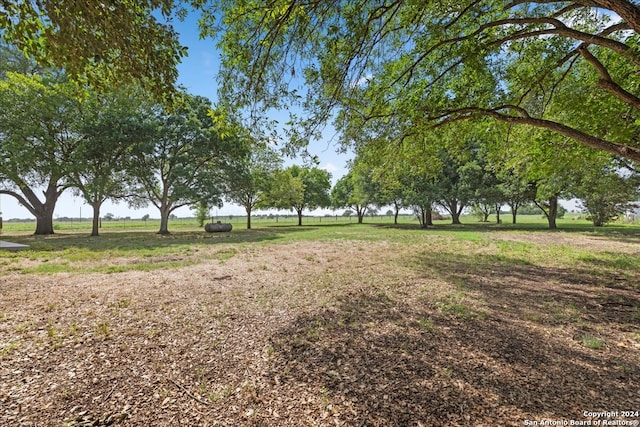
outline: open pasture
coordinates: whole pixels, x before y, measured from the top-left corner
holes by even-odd
[[[409,223],[396,227],[389,224],[315,223],[302,227],[269,223],[248,232],[238,225],[231,234],[209,234],[184,226],[168,236],[155,235],[151,230],[104,230],[101,238],[65,229],[46,239],[4,229],[3,239],[31,245],[32,251],[0,253],[0,425],[77,426],[102,425],[408,426],[431,425],[525,425],[525,420],[589,420],[584,412],[640,410],[640,227],[612,226],[599,230],[567,220],[558,232],[547,232],[541,224],[440,226],[424,231]]]

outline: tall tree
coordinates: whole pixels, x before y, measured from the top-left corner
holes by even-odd
[[[298,225],[302,226],[302,216],[305,209],[311,210],[322,207],[329,207],[331,204],[330,192],[331,186],[331,175],[328,171],[315,167],[293,165],[285,169],[283,173],[278,174],[274,188],[270,195],[271,203],[274,207],[292,209],[296,211],[298,218]]]
[[[267,198],[275,178],[275,171],[281,167],[282,161],[277,152],[268,146],[254,145],[248,153],[243,157],[231,162],[226,172],[225,180],[226,184],[225,196],[227,200],[244,207],[247,217],[247,229],[251,229],[251,215],[254,208],[268,205]]]
[[[154,129],[149,139],[142,144],[138,144],[132,155],[133,168],[131,174],[137,181],[137,187],[140,198],[153,204],[160,212],[160,227],[158,233],[169,234],[168,223],[171,213],[180,207],[203,202],[207,204],[220,204],[223,192],[224,177],[222,172],[226,170],[229,159],[236,155],[242,144],[236,144],[232,137],[222,138],[213,130],[209,113],[212,105],[209,100],[202,97],[183,94],[184,102],[173,110],[165,111],[161,106],[156,107],[154,117],[151,118]]]
[[[418,3],[398,0],[350,3],[337,0],[314,2],[295,0],[263,0],[247,3],[218,0],[207,3],[201,25],[204,34],[217,36],[222,47],[222,98],[232,107],[277,108],[298,102],[308,109],[315,121],[328,120],[336,107],[352,117],[379,124],[393,122],[398,126],[393,131],[409,135],[445,123],[485,116],[510,124],[521,124],[551,131],[590,147],[638,161],[640,157],[640,140],[629,136],[640,113],[640,95],[638,91],[640,7],[636,2],[625,0],[556,1],[440,0]],[[563,85],[578,77],[586,90],[578,92],[563,90]],[[303,76],[308,86],[306,94],[299,91],[298,76]],[[565,104],[564,115],[557,109],[544,107]],[[589,103],[578,102],[583,97],[592,97]]]
[[[130,178],[131,158],[135,145],[146,143],[153,130],[143,100],[144,96],[139,93],[135,96],[125,91],[112,91],[97,97],[95,92],[82,103],[80,122],[75,130],[82,138],[71,154],[69,165],[70,173],[67,182],[93,209],[92,236],[99,236],[100,207],[108,199],[119,201],[130,195],[132,182]]]
[[[30,76],[9,72],[6,79],[0,81],[0,194],[7,194],[12,196],[36,217],[36,235],[53,234],[53,214],[59,197],[68,185],[73,153],[84,137],[76,132],[80,111],[79,88],[73,84],[34,75]],[[41,189],[43,200],[38,194]]]
[[[351,167],[349,172],[337,181],[333,188],[331,193],[332,205],[336,208],[351,208],[356,212],[358,219],[358,223],[362,223],[367,211],[380,197],[380,189],[373,177],[373,171],[371,167],[364,162],[360,161],[356,158]]]
[[[104,2],[95,0],[71,2],[60,0],[2,0],[0,4],[0,29],[4,38],[42,65],[64,69],[73,79],[87,81],[95,87],[106,89],[136,80],[161,98],[174,93],[174,85],[178,75],[176,66],[186,54],[186,48],[179,44],[178,35],[169,23],[174,16],[183,17],[186,11],[182,8],[176,8],[174,0],[128,0],[113,2]]]

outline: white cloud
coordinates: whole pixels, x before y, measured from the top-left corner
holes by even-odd
[[[373,79],[373,75],[370,73],[368,73],[368,74],[358,79],[358,80],[353,83],[352,87],[358,87],[366,85]]]
[[[332,174],[339,170],[339,168],[333,164],[332,163],[328,163],[321,168],[332,173]]]

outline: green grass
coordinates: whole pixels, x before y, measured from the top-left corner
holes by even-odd
[[[53,236],[34,236],[24,231],[33,227],[33,223],[6,223],[0,238],[30,245],[31,250],[20,252],[0,252],[0,271],[18,271],[23,273],[50,274],[62,272],[98,272],[147,271],[193,265],[206,260],[216,259],[222,262],[232,257],[247,245],[340,240],[353,242],[366,254],[367,242],[385,241],[393,244],[424,245],[439,248],[440,254],[435,264],[447,263],[446,258],[463,255],[467,263],[528,266],[537,264],[572,265],[588,266],[603,273],[614,271],[622,272],[640,269],[640,258],[629,254],[613,252],[598,252],[565,244],[552,244],[542,245],[521,239],[517,241],[493,239],[492,232],[507,232],[520,235],[531,233],[547,236],[552,232],[545,229],[546,222],[538,216],[520,216],[518,224],[478,223],[474,217],[463,218],[463,226],[451,226],[447,220],[437,221],[434,227],[422,230],[411,217],[402,217],[399,225],[394,225],[391,217],[367,218],[364,224],[358,224],[352,219],[342,217],[304,218],[303,226],[297,227],[291,218],[253,220],[254,229],[244,229],[244,218],[238,216],[232,220],[237,223],[232,233],[206,233],[192,220],[175,220],[170,223],[171,234],[167,236],[156,234],[157,221],[104,221],[100,237],[89,237],[89,223],[82,223],[83,228],[72,228],[72,224],[63,223]],[[640,225],[616,224],[597,229],[584,220],[565,219],[558,222],[559,232],[568,235],[575,233],[624,242],[639,242]]]
[[[597,350],[602,348],[605,346],[605,342],[601,339],[593,335],[589,334],[584,334],[581,338],[581,343],[582,341],[583,345],[591,349]]]

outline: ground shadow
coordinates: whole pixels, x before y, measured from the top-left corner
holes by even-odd
[[[203,245],[236,244],[277,240],[287,234],[307,232],[317,227],[306,226],[300,227],[288,225],[279,227],[260,228],[248,230],[244,229],[234,230],[228,233],[207,233],[203,231],[176,231],[166,235],[161,235],[151,231],[132,231],[106,232],[94,237],[79,233],[67,233],[61,232],[48,236],[20,235],[10,236],[11,240],[17,243],[28,244],[33,251],[58,251],[76,248],[97,251],[121,250],[128,251],[134,251],[144,249],[166,248],[174,246],[189,245]]]
[[[449,425],[523,425],[525,420],[555,419],[570,420],[582,419],[583,410],[638,405],[636,379],[640,373],[637,350],[626,352],[610,342],[600,349],[589,348],[576,339],[551,333],[543,318],[530,321],[522,313],[536,313],[556,307],[576,307],[568,319],[564,312],[552,313],[551,322],[589,330],[604,325],[608,328],[637,331],[640,321],[633,307],[640,307],[635,284],[605,278],[588,270],[544,268],[502,257],[476,257],[423,253],[414,266],[418,273],[430,277],[438,276],[485,301],[485,315],[462,318],[442,313],[427,296],[423,299],[403,298],[401,292],[393,296],[374,289],[355,291],[343,296],[336,305],[323,311],[298,317],[294,323],[278,332],[271,340],[278,356],[270,374],[285,382],[310,384],[326,391],[326,402],[340,414],[339,419],[347,425],[366,426]]]
[[[507,232],[511,231],[520,232],[551,233],[577,233],[619,241],[626,243],[640,243],[640,226],[611,224],[603,227],[595,227],[588,224],[580,223],[561,223],[556,230],[551,230],[543,223],[504,224],[473,222],[461,224],[438,224],[424,228],[417,224],[403,224],[373,223],[372,225],[379,228],[410,230],[421,230],[426,232],[433,231],[440,231],[456,233],[461,232],[477,231],[486,232]]]
[[[540,266],[520,258],[502,255],[451,253],[432,253],[425,251],[415,257],[417,272],[425,277],[437,277],[456,284],[463,291],[470,291],[478,295],[492,312],[521,317],[523,313],[542,322],[566,322],[568,317],[593,324],[608,323],[625,330],[640,327],[640,272],[631,268],[619,269],[619,261],[603,259],[590,262],[593,268],[579,267]]]

